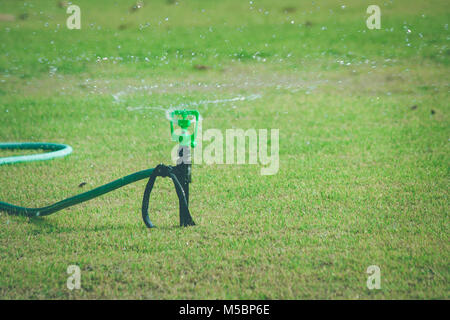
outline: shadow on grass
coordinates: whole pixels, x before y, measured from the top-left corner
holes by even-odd
[[[149,229],[150,231],[153,230],[172,230],[188,228],[189,227],[182,227],[177,224],[178,225],[168,225],[170,226],[164,225],[157,225],[153,228]]]
[[[114,230],[120,231],[124,231],[128,230],[133,231],[137,228],[150,231],[156,231],[160,230],[165,231],[170,231],[178,229],[184,229],[178,225],[157,225],[155,228],[149,229],[142,223],[142,226],[129,225],[107,225],[93,226],[86,228],[84,225],[79,227],[62,226],[58,223],[53,222],[49,220],[44,217],[31,217],[29,218],[24,217],[24,220],[28,219],[28,222],[34,226],[32,233],[35,234],[49,234],[60,233],[87,232],[94,232]]]
[[[90,232],[94,232],[110,230],[122,230],[131,229],[130,226],[119,225],[111,227],[110,225],[93,226],[86,228],[84,225],[79,227],[66,226],[62,226],[58,223],[56,223],[43,217],[34,217],[28,218],[29,223],[35,227],[32,231],[33,234],[46,234],[63,233]]]

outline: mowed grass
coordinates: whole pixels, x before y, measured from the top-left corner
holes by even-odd
[[[82,30],[66,30],[66,12],[56,1],[1,1],[0,13],[17,16],[16,21],[0,21],[0,141],[43,141],[65,143],[74,147],[74,153],[61,160],[0,166],[0,201],[26,206],[44,206],[132,173],[170,161],[172,146],[164,110],[170,107],[194,105],[203,116],[203,131],[214,128],[224,133],[228,128],[280,129],[280,170],[275,176],[261,176],[261,165],[193,165],[190,206],[197,227],[179,228],[178,202],[171,180],[158,178],[150,203],[150,215],[157,228],[149,231],[141,221],[140,208],[146,181],[141,181],[88,202],[42,218],[15,217],[0,212],[0,299],[83,299],[87,298],[190,299],[449,299],[449,221],[448,217],[449,151],[449,6],[447,1],[382,1],[382,29],[368,30],[365,24],[367,4],[357,1],[252,1],[145,1],[143,9],[132,11],[133,1],[76,1],[82,12]],[[81,268],[81,290],[67,290],[67,266],[74,264]],[[381,290],[367,290],[367,269],[372,264],[381,268]],[[244,100],[212,103],[207,101],[232,99],[240,96]],[[0,156],[10,156],[18,152],[1,151]]]

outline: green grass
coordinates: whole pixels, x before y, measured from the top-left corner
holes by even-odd
[[[143,169],[170,162],[169,127],[161,108],[211,100],[259,94],[259,99],[197,106],[204,119],[202,129],[255,128],[280,128],[280,171],[274,176],[260,176],[260,165],[194,165],[190,208],[197,227],[178,228],[178,202],[171,181],[161,178],[156,184],[149,207],[156,229],[146,230],[139,213],[145,180],[44,218],[23,218],[0,213],[0,299],[150,298],[312,299],[449,299],[449,221],[448,217],[449,153],[449,6],[447,1],[380,1],[382,30],[368,30],[365,25],[367,4],[360,1],[335,1],[252,1],[219,1],[146,1],[143,9],[131,14],[132,1],[76,1],[82,12],[82,30],[67,30],[65,9],[59,8],[56,1],[25,2],[8,0],[0,2],[0,14],[28,14],[27,20],[0,21],[0,141],[46,141],[70,144],[75,153],[61,160],[0,166],[0,200],[23,206],[43,206]],[[68,291],[66,268],[75,263],[82,269],[81,290]],[[366,268],[372,264],[381,267],[381,290],[366,289]],[[0,156],[9,156],[18,152],[1,151]],[[197,70],[194,65],[205,65],[207,70]]]

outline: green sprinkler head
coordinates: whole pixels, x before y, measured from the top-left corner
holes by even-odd
[[[200,113],[196,110],[188,110],[184,109],[182,110],[174,110],[169,113],[170,117],[169,119],[170,123],[171,136],[173,141],[177,141],[183,146],[191,146],[193,149],[197,144],[196,139],[197,135],[197,131]],[[176,121],[178,126],[181,128],[181,134],[176,134],[174,130],[174,121]],[[192,134],[188,130],[191,125],[195,117],[195,126]]]

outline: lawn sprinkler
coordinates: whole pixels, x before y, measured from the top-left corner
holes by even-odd
[[[196,110],[184,110],[176,110],[169,112],[170,129],[172,140],[179,142],[177,165],[175,167],[162,164],[158,165],[155,169],[147,184],[144,194],[142,208],[142,217],[147,227],[152,228],[153,226],[148,215],[148,207],[149,197],[157,175],[164,177],[171,176],[179,199],[179,204],[180,226],[186,226],[195,225],[188,208],[189,204],[189,184],[191,181],[191,154],[190,147],[194,148],[196,144],[197,131],[199,119],[199,112]],[[181,131],[180,135],[176,133],[174,124],[175,120]],[[189,129],[193,123],[191,118],[195,118],[193,133],[189,133]]]
[[[176,166],[172,166],[160,164],[153,168],[140,171],[129,175],[81,194],[71,197],[45,207],[37,208],[29,208],[17,206],[0,201],[0,211],[5,211],[10,214],[21,215],[31,217],[46,216],[66,208],[92,199],[134,182],[147,178],[149,179],[145,189],[142,204],[142,217],[147,228],[153,228],[154,226],[149,217],[148,211],[150,195],[157,177],[170,177],[174,184],[179,201],[179,206],[180,226],[190,226],[195,224],[189,211],[189,184],[191,181],[191,148],[196,147],[196,141],[199,118],[199,112],[195,110],[174,110],[168,113],[169,117],[171,138],[179,143],[178,156]],[[51,159],[64,156],[70,154],[72,150],[71,146],[51,143],[0,143],[0,149],[37,149],[52,150],[52,152],[23,156],[17,156],[0,158],[0,165],[21,162],[26,162]],[[194,122],[194,127],[191,134],[189,131]],[[175,130],[176,125],[180,128]]]

